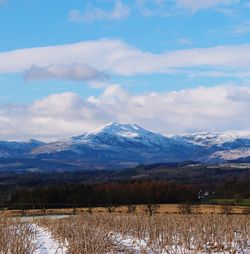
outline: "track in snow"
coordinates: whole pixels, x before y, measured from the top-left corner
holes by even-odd
[[[41,227],[36,224],[32,224],[37,233],[36,236],[35,243],[37,248],[34,254],[65,254],[67,253],[67,249],[65,247],[61,247],[58,241],[54,240],[52,237],[51,233],[42,227]]]

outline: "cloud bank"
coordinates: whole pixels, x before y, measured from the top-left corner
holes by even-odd
[[[31,105],[0,105],[0,140],[11,140],[15,139],[20,140],[31,138],[35,138],[43,140],[53,140],[67,136],[79,134],[96,128],[111,121],[115,121],[123,123],[136,123],[144,127],[164,134],[189,132],[206,131],[243,130],[249,128],[250,122],[249,107],[250,109],[250,87],[220,86],[209,88],[202,87],[172,92],[158,93],[154,93],[132,94],[117,85],[113,85],[106,88],[100,96],[85,99],[74,93],[70,93],[54,94],[39,100],[34,101]]]
[[[239,72],[247,74],[250,67],[250,44],[246,44],[231,46],[222,46],[207,48],[197,48],[182,50],[176,50],[164,52],[157,54],[141,50],[116,39],[103,39],[105,40],[87,41],[73,44],[34,48],[23,49],[0,53],[0,74],[24,72],[32,73],[32,67],[36,66],[41,73],[41,69],[51,78],[52,74],[59,77],[59,68],[64,69],[63,73],[69,73],[72,68],[79,67],[90,66],[98,72],[105,72],[117,75],[130,76],[141,74],[164,73],[169,74],[174,73],[181,73],[188,74],[205,70],[204,74],[208,74],[212,71],[216,71],[222,75],[226,75]],[[79,79],[79,71],[73,71],[70,79]],[[68,72],[66,66],[70,69]],[[65,78],[69,76],[65,74]]]

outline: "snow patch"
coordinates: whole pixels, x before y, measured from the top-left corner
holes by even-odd
[[[138,133],[128,132],[118,132],[117,134],[120,136],[127,138],[134,138],[139,136]]]
[[[218,151],[214,153],[211,157],[212,159],[214,158],[218,158],[226,160],[235,160],[241,158],[245,158],[250,157],[250,148],[238,148],[240,149],[235,149],[223,151]]]

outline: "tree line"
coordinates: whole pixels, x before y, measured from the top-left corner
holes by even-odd
[[[142,204],[177,203],[194,203],[198,202],[202,199],[216,198],[225,199],[242,199],[250,198],[250,185],[248,179],[233,178],[229,180],[215,183],[208,181],[207,184],[202,183],[185,183],[174,181],[158,180],[141,180],[98,183],[91,182],[89,183],[49,183],[42,185],[8,186],[0,186],[0,207],[8,207],[18,204],[56,204],[59,206],[67,206],[67,204],[78,206],[83,206],[108,205],[112,204],[117,205]]]
[[[62,184],[58,186],[54,185],[50,186],[31,188],[25,188],[17,189],[11,193],[9,204],[28,203],[65,204],[75,204],[79,206],[102,205],[114,204],[118,205],[129,204],[146,204],[150,203],[154,204],[167,203],[172,203],[193,202],[197,201],[197,195],[198,191],[197,187],[187,184],[159,181],[146,181],[144,182],[132,182],[116,183],[94,184]]]

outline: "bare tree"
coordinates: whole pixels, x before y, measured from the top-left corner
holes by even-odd
[[[47,207],[43,206],[42,211],[45,216],[46,213],[46,208]]]
[[[127,208],[127,213],[131,214],[135,214],[136,209],[136,205],[128,205]]]
[[[157,204],[146,204],[144,207],[145,212],[149,213],[150,218],[154,213],[156,213],[159,207],[159,205]]]
[[[231,214],[233,209],[232,206],[226,205],[225,205],[221,207],[221,213],[226,215],[230,215]]]
[[[193,206],[190,204],[180,204],[179,206],[178,204],[178,209],[180,213],[185,214],[191,214],[193,209]]]
[[[93,212],[93,208],[94,207],[90,206],[87,208],[87,212],[90,214],[94,213]]]
[[[115,210],[117,206],[115,205],[109,204],[111,205],[107,205],[107,209],[109,213],[113,213]]]
[[[25,216],[26,215],[26,211],[23,207],[22,209],[22,216]]]

